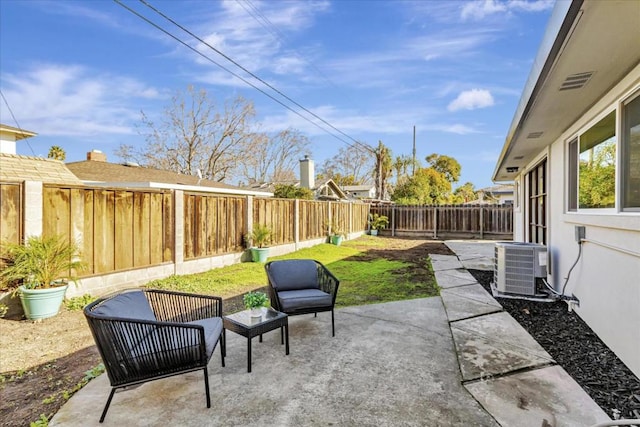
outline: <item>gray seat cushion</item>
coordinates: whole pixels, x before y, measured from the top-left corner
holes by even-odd
[[[119,294],[105,301],[92,310],[92,314],[108,317],[157,321],[153,311],[143,291],[131,291]]]
[[[281,291],[277,293],[280,301],[280,307],[283,312],[291,312],[300,309],[307,309],[317,307],[330,307],[332,304],[332,296],[318,289],[304,289],[300,290]]]
[[[204,327],[206,346],[207,357],[212,354],[216,344],[222,332],[223,326],[222,318],[216,317],[214,318],[210,318],[189,322],[186,324],[191,324],[200,325]]]
[[[273,280],[272,286],[278,291],[288,291],[302,289],[319,289],[317,265],[313,260],[284,260],[282,261],[275,261],[270,264],[269,272]]]

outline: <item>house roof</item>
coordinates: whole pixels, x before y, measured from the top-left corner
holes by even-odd
[[[481,191],[485,193],[498,194],[513,194],[514,192],[514,185],[512,184],[502,184],[500,185],[496,185],[479,189],[478,191]]]
[[[315,187],[311,189],[316,199],[325,199],[330,200],[347,199],[347,195],[345,193],[332,179],[329,179],[324,181],[316,183]],[[299,179],[294,181],[284,181],[274,182],[256,183],[251,185],[250,188],[255,189],[268,190],[266,191],[274,192],[277,185],[292,185],[296,187],[300,187],[300,183]]]
[[[82,185],[81,181],[66,167],[64,163],[58,160],[33,157],[4,153],[0,153],[0,181],[40,181],[45,183]]]
[[[368,185],[356,185],[342,186],[343,191],[370,191],[370,190],[375,188],[376,187],[372,184]]]
[[[134,164],[120,164],[88,160],[84,161],[67,163],[66,167],[81,180],[88,184],[98,183],[116,186],[123,185],[134,187],[144,186],[149,187],[164,187],[175,186],[204,187],[219,193],[269,196],[269,193],[245,190],[238,187],[214,181],[199,178],[195,176],[187,175],[169,171],[139,166]]]
[[[618,82],[640,64],[640,26],[637,21],[640,14],[640,2],[623,0],[601,1],[574,0],[570,2],[558,1],[553,10],[547,29],[523,92],[493,174],[493,181],[513,181],[520,171],[544,149],[556,141],[565,130],[578,119]]]
[[[37,133],[23,129],[17,128],[3,124],[0,124],[0,133],[5,133],[14,135],[15,141],[32,137],[37,135]]]

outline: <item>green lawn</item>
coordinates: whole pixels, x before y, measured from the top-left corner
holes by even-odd
[[[383,247],[384,243],[382,239],[365,236],[358,239],[346,242],[339,246],[323,244],[297,251],[286,255],[268,258],[269,260],[288,259],[315,259],[324,264],[341,281],[336,306],[345,306],[384,302],[426,297],[438,295],[438,288],[432,275],[429,283],[420,282],[413,278],[408,267],[420,266],[425,269],[431,269],[427,259],[400,261],[393,261],[382,258],[372,258],[370,250]],[[215,295],[227,298],[245,293],[251,290],[265,286],[267,282],[263,264],[248,262],[211,270],[203,273],[171,277],[151,282],[146,286],[152,287]]]

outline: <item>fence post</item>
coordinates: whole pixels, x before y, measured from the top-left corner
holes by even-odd
[[[248,196],[246,197],[247,205],[246,214],[247,234],[250,235],[252,231],[253,227],[253,196]]]
[[[300,212],[299,214],[300,200],[295,198],[294,203],[294,241],[296,250],[298,249],[298,245],[300,240]]]
[[[23,236],[25,239],[30,236],[41,236],[43,231],[43,183],[39,181],[25,181],[24,186],[24,207],[25,207]]]
[[[391,212],[391,227],[392,237],[395,237],[395,216],[396,208],[397,207],[393,206]]]
[[[181,274],[181,270],[179,267],[184,261],[184,190],[173,190],[174,198],[174,274]]]
[[[483,229],[484,223],[483,225],[484,219],[484,209],[483,205],[480,205],[480,239],[483,239]]]
[[[438,214],[437,208],[438,207],[434,206],[434,219],[433,224],[434,222],[433,238],[436,239],[437,239],[437,231],[438,219],[437,212]]]

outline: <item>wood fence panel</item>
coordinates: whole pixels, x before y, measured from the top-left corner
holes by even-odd
[[[328,220],[328,203],[309,200],[299,200],[299,210],[297,219],[299,223],[299,238],[301,241],[314,239],[326,236],[326,223]]]
[[[163,234],[163,194],[154,193],[150,193],[150,220],[149,224],[150,230],[150,264],[153,265],[161,264],[163,261],[163,247],[164,243]]]
[[[115,267],[114,215],[114,191],[98,189],[94,191],[94,251],[95,273],[105,273],[113,271]]]
[[[95,195],[93,190],[88,189],[83,191],[84,199],[84,224],[82,244],[83,252],[83,259],[87,265],[86,274],[95,274],[95,262],[94,239],[94,207]]]
[[[195,226],[193,222],[193,208],[192,204],[195,197],[194,195],[190,195],[185,193],[184,198],[184,218],[183,222],[184,232],[184,259],[190,259],[194,258],[194,241],[193,230]]]
[[[163,261],[166,262],[173,261],[174,259],[175,236],[174,209],[174,193],[164,193],[162,196],[163,207],[162,211],[163,217],[163,229],[164,233],[163,244]]]
[[[134,245],[135,249],[134,254],[134,266],[139,267],[148,266],[150,262],[150,195],[147,193],[142,193],[136,192],[134,195],[134,210],[136,213],[134,220]]]
[[[43,227],[42,231],[44,236],[61,235],[68,239],[70,234],[70,188],[43,187]]]
[[[273,232],[273,240],[272,244],[277,245],[294,242],[294,217],[295,201],[291,199],[277,199],[255,198],[253,205],[253,223],[269,226]]]
[[[134,250],[134,229],[133,225],[134,211],[134,194],[128,191],[115,191],[115,211],[114,215],[115,227],[115,239],[118,248],[114,255],[115,259],[114,261],[115,269],[126,269],[131,268],[135,265],[133,256]]]
[[[23,217],[22,212],[23,208],[22,195],[22,186],[17,183],[0,183],[0,242],[21,243],[23,235]]]
[[[351,232],[357,232],[366,230],[368,222],[368,217],[370,206],[369,204],[361,203],[353,203],[352,206],[352,228]]]

